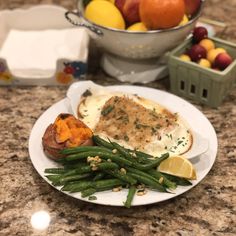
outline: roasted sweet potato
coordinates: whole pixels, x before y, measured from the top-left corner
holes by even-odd
[[[61,113],[56,119],[54,123],[49,125],[46,130],[42,138],[42,143],[44,151],[48,157],[55,160],[59,158],[63,158],[63,154],[60,154],[60,150],[71,147],[82,146],[88,146],[93,145],[92,138],[93,133],[90,128],[86,126],[83,122],[78,119],[76,119],[73,115],[65,113]]]

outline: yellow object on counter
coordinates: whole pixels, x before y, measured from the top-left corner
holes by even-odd
[[[97,1],[92,1],[86,6],[85,11],[85,17],[89,20],[94,23],[102,26],[107,27],[118,29],[125,29],[125,22],[122,15],[118,9],[114,4],[109,1],[105,0],[95,0]]]

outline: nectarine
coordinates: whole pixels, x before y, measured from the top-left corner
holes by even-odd
[[[139,10],[139,8],[140,0],[115,0],[115,6],[119,9],[128,25],[130,25],[132,24],[140,21]]]

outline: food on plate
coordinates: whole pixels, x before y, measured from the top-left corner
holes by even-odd
[[[197,178],[196,175],[196,171],[193,165],[189,160],[182,156],[174,156],[162,161],[159,166],[158,169],[160,172],[169,174],[180,177],[185,178],[190,180],[194,180]]]
[[[107,190],[115,193],[124,189],[128,189],[128,193],[123,201],[125,207],[130,208],[135,196],[139,197],[147,194],[150,190],[158,192],[169,193],[178,187],[192,185],[191,180],[196,180],[196,171],[193,165],[180,154],[188,151],[193,141],[192,133],[185,121],[177,114],[171,112],[164,107],[155,102],[136,95],[120,92],[97,85],[91,84],[86,89],[82,89],[77,97],[75,93],[67,92],[72,104],[78,104],[77,111],[79,119],[70,114],[64,113],[58,115],[53,124],[49,125],[43,137],[43,146],[46,154],[51,158],[57,161],[59,166],[45,169],[45,177],[62,191],[72,193],[81,193],[81,197],[92,201],[97,199],[96,193]],[[74,112],[75,106],[71,105]],[[75,97],[73,101],[71,96]]]
[[[103,88],[91,88],[82,95],[79,105],[78,103],[78,116],[87,126],[91,128],[94,134],[102,137],[102,138],[116,142],[125,147],[131,149],[135,149],[149,154],[155,156],[159,156],[164,153],[168,152],[172,155],[179,155],[188,151],[191,147],[193,140],[191,130],[187,124],[177,113],[173,113],[160,105],[152,101],[136,95],[128,94],[117,92]]]
[[[93,133],[90,128],[86,126],[83,122],[75,118],[72,114],[63,113],[59,114],[54,123],[49,125],[46,130],[42,138],[42,142],[43,148],[47,156],[51,158],[51,159],[55,159],[62,158],[64,155],[59,152],[66,148],[79,146],[84,145],[93,145],[92,138]]]
[[[62,186],[61,190],[72,193],[81,192],[81,198],[89,197],[88,200],[96,200],[96,196],[91,196],[99,191],[111,190],[116,193],[124,188],[129,188],[128,194],[124,200],[124,206],[128,208],[131,206],[134,196],[142,196],[147,193],[149,189],[160,192],[168,192],[175,189],[179,185],[191,185],[191,182],[184,178],[160,172],[156,169],[163,161],[168,160],[169,155],[168,152],[157,158],[156,158],[140,151],[127,149],[115,142],[107,141],[96,135],[92,137],[96,146],[81,146],[62,150],[61,152],[65,155],[61,168],[49,168],[45,169],[46,176],[54,186]]]

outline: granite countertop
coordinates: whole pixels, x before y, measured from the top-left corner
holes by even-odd
[[[229,235],[236,235],[236,149],[236,134],[235,130],[236,124],[236,88],[234,87],[221,106],[217,110],[189,101],[205,114],[215,128],[217,134],[219,147],[215,164],[205,179],[189,191],[175,198],[157,204],[135,207],[128,209],[118,207],[100,206],[74,199],[54,189],[41,178],[33,167],[29,157],[28,148],[28,140],[32,127],[40,115],[51,105],[65,97],[66,87],[26,87],[10,88],[0,87],[0,222],[0,235],[16,235],[20,236],[33,235],[56,235],[60,236],[75,235],[137,235],[218,235],[222,236]],[[236,2],[231,0],[220,1],[216,0],[207,0],[203,15],[208,18],[225,22],[228,26],[221,37],[236,42],[236,36]],[[40,3],[51,3],[60,4],[72,10],[74,1],[69,1],[5,0],[0,2],[1,9],[20,7]],[[51,219],[49,226],[46,230],[40,231],[33,228],[31,224],[31,218],[34,213],[42,210],[46,211]],[[118,84],[117,80],[107,77],[98,66],[89,68],[89,78],[100,84]],[[148,84],[147,86],[165,90],[169,89],[167,77],[166,79]],[[90,54],[90,60],[93,61],[94,56]]]

